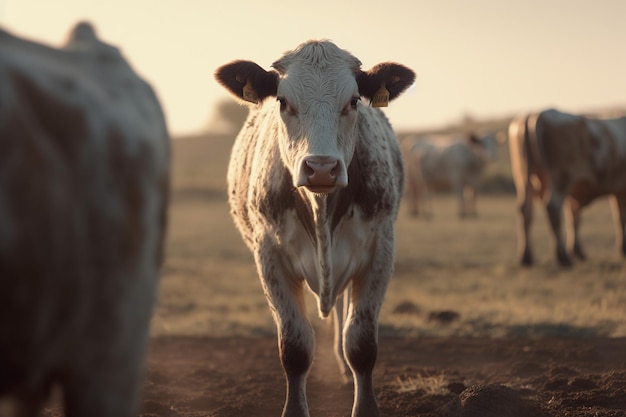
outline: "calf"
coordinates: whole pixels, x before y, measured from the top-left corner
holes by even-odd
[[[459,200],[459,217],[476,216],[476,189],[481,179],[486,164],[495,158],[497,144],[495,135],[490,134],[480,138],[473,134],[464,136],[444,135],[431,135],[415,138],[411,137],[403,140],[407,181],[406,194],[409,205],[409,213],[413,216],[417,216],[423,201],[429,200],[429,196],[433,191],[446,190],[452,190]],[[429,215],[433,210],[429,210],[425,213]]]
[[[518,217],[518,236],[521,265],[532,265],[534,261],[530,241],[530,227],[532,220],[532,201],[535,196],[541,198],[545,205],[555,241],[557,261],[563,266],[570,266],[573,262],[565,244],[562,228],[562,216],[563,206],[567,202],[572,214],[571,228],[573,233],[571,250],[575,256],[581,259],[585,258],[579,234],[581,209],[600,196],[611,194],[618,238],[622,253],[626,254],[626,117],[611,119],[590,118],[564,113],[552,109],[514,119],[509,126],[509,141],[512,171],[517,193]]]
[[[66,416],[127,417],[136,416],[151,314],[157,291],[157,278],[162,255],[168,188],[169,140],[162,110],[153,90],[136,75],[116,48],[99,41],[91,25],[82,22],[74,28],[66,45],[59,50],[0,32],[0,336],[0,398],[4,398],[4,411],[9,407],[19,416],[37,416],[52,386],[61,387]]]
[[[282,416],[309,416],[305,389],[307,375],[314,356],[314,332],[306,316],[303,292],[306,286],[316,294],[320,316],[327,317],[332,310],[337,323],[336,350],[341,368],[345,366],[344,357],[354,377],[355,393],[352,416],[379,416],[372,378],[377,352],[377,333],[379,312],[392,271],[394,256],[394,228],[403,182],[402,158],[397,140],[384,114],[376,108],[395,98],[414,81],[414,73],[406,67],[393,63],[384,63],[364,72],[358,59],[328,41],[308,41],[271,64],[274,70],[266,71],[251,61],[237,61],[218,68],[216,78],[237,97],[255,105],[235,143],[228,171],[229,198],[235,223],[253,254],[261,281],[277,326],[280,358],[286,374],[287,394]],[[345,291],[348,317],[342,315],[343,308],[332,308]],[[372,108],[362,104],[361,97],[371,100]]]

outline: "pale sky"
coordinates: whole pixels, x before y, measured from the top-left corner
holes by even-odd
[[[62,45],[70,29],[79,19],[92,21],[101,39],[119,47],[136,70],[153,85],[161,99],[172,135],[199,133],[207,129],[214,116],[214,103],[231,97],[212,77],[216,68],[234,59],[251,59],[266,69],[286,51],[309,39],[329,39],[359,58],[366,70],[382,61],[395,61],[413,68],[418,77],[416,85],[384,110],[398,130],[434,127],[457,120],[466,114],[479,118],[503,116],[553,106],[573,112],[626,104],[626,0],[265,0],[0,0],[0,24],[10,32],[55,46]]]

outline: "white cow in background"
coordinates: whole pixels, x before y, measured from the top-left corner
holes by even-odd
[[[158,275],[162,257],[169,179],[169,138],[161,107],[151,87],[137,76],[117,49],[99,40],[90,24],[78,24],[60,50],[0,32],[0,415],[8,411],[18,416],[37,416],[54,385],[62,390],[66,417],[134,417],[137,411],[152,310],[157,293]]]
[[[315,334],[306,316],[304,293],[306,286],[317,295],[319,314],[324,318],[334,311],[336,326],[336,350],[341,368],[348,364],[354,379],[353,417],[379,417],[372,376],[377,354],[378,317],[392,271],[394,258],[394,225],[402,191],[403,176],[401,151],[395,135],[382,111],[360,103],[363,96],[375,107],[382,106],[402,93],[414,81],[414,73],[406,67],[392,63],[379,64],[368,71],[361,70],[360,60],[328,41],[308,41],[277,60],[269,72],[251,61],[236,61],[218,69],[216,77],[235,97],[255,104],[248,119],[235,142],[228,173],[229,198],[234,219],[256,262],[258,273],[277,325],[280,358],[287,379],[287,395],[283,411],[283,417],[304,417],[309,415],[306,394],[306,380],[315,352]],[[342,297],[348,305],[346,318],[340,305]]]
[[[458,198],[459,204],[459,213],[460,217],[476,216],[476,189],[480,182],[485,166],[495,158],[497,146],[496,136],[491,134],[480,137],[473,134],[463,135],[434,135],[411,136],[403,139],[403,149],[405,161],[406,179],[406,196],[408,200],[410,215],[417,216],[421,209],[427,217],[433,213],[430,204],[430,194],[437,191],[452,190]]]

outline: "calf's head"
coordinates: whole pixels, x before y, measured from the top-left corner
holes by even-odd
[[[220,67],[215,74],[218,81],[234,95],[248,105],[260,105],[268,98],[275,98],[273,111],[277,112],[281,121],[278,141],[282,159],[292,175],[294,187],[305,187],[312,192],[322,194],[331,192],[348,184],[347,167],[352,159],[357,138],[357,120],[362,109],[361,98],[366,98],[374,107],[382,107],[398,96],[413,83],[415,76],[412,70],[395,63],[382,63],[367,71],[362,71],[358,59],[328,41],[309,41],[289,52],[272,64],[272,70],[266,71],[254,62],[246,61],[236,61]]]

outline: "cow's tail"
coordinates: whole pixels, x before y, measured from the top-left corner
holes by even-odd
[[[521,116],[517,118],[510,124],[509,131],[509,143],[512,172],[518,199],[520,201],[524,200],[529,196],[525,195],[532,189],[532,179],[534,162],[532,161],[535,147],[532,138],[534,130],[533,123],[533,117],[530,113],[529,115]]]
[[[530,123],[531,115],[529,114],[524,118],[523,129],[523,145],[525,156],[524,160],[525,164],[525,173],[524,171],[525,179],[525,188],[527,191],[531,189],[531,184],[532,148],[529,130],[530,130]]]
[[[525,118],[524,127],[524,145],[526,156],[527,165],[526,170],[526,174],[527,188],[528,190],[532,189],[532,176],[536,169],[537,165],[541,163],[537,133],[537,125],[539,114],[530,114]]]

